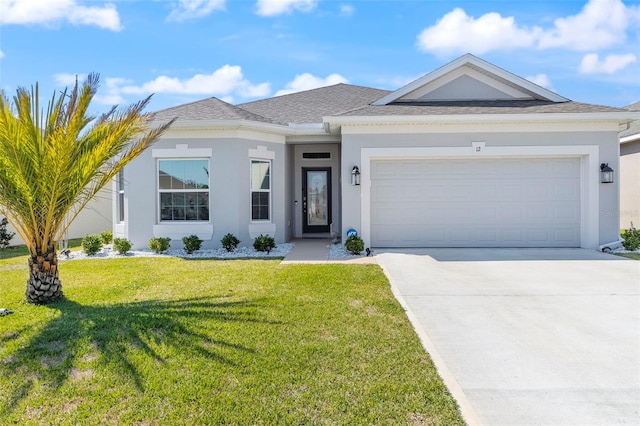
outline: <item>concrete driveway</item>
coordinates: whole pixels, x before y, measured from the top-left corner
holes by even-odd
[[[390,279],[394,293],[407,310],[409,316],[447,385],[458,401],[468,424],[502,425],[640,425],[640,262],[583,249],[425,249],[387,250],[377,249],[376,259]]]

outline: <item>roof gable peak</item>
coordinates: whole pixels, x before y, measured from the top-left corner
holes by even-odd
[[[387,105],[393,103],[400,103],[444,101],[478,101],[501,100],[541,100],[553,102],[565,102],[570,100],[470,54],[465,54],[457,59],[414,81],[376,101],[373,105]]]

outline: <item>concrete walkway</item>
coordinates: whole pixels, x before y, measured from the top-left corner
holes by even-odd
[[[458,402],[468,425],[640,425],[640,262],[583,249],[418,249],[414,250],[378,250],[376,257],[391,282],[393,292],[403,306],[447,386]]]
[[[292,241],[294,248],[288,252],[281,264],[283,265],[292,264],[315,264],[338,263],[348,263],[365,264],[376,263],[375,257],[365,257],[345,259],[329,259],[330,253],[331,239],[326,239],[307,238],[303,239],[296,239]]]

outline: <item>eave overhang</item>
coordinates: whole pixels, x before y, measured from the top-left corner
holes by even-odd
[[[323,117],[324,124],[331,134],[339,133],[342,125],[386,125],[390,126],[397,125],[444,125],[467,124],[534,123],[615,123],[620,126],[625,125],[640,118],[640,112],[627,111],[615,112],[573,113],[541,113],[519,114],[455,114],[423,115],[399,115],[377,116],[331,116]]]
[[[323,123],[294,123],[287,125],[274,124],[248,120],[180,120],[173,123],[168,132],[175,130],[185,131],[196,130],[200,131],[207,130],[213,131],[218,130],[247,130],[287,136],[311,136],[326,135],[325,127]],[[151,122],[151,127],[158,127],[165,122]]]

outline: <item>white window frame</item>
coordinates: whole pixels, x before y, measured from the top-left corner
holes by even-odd
[[[156,158],[156,190],[158,195],[157,198],[157,223],[162,224],[179,224],[210,223],[212,214],[211,209],[211,193],[210,158],[196,157],[177,157],[175,158],[165,157]],[[160,189],[160,161],[207,161],[208,179],[208,186],[205,190],[199,189],[178,190],[174,189]],[[197,193],[208,192],[208,219],[204,220],[163,220],[161,214],[162,206],[161,193],[174,193],[176,192],[187,193]]]
[[[250,223],[272,223],[272,191],[273,185],[272,180],[273,168],[273,164],[272,160],[268,159],[260,158],[250,158],[249,166],[250,180],[249,202],[250,208]],[[254,162],[259,163],[269,163],[269,188],[265,190],[266,189],[253,189],[253,166]],[[254,192],[264,193],[268,193],[268,219],[253,219],[253,194]]]

